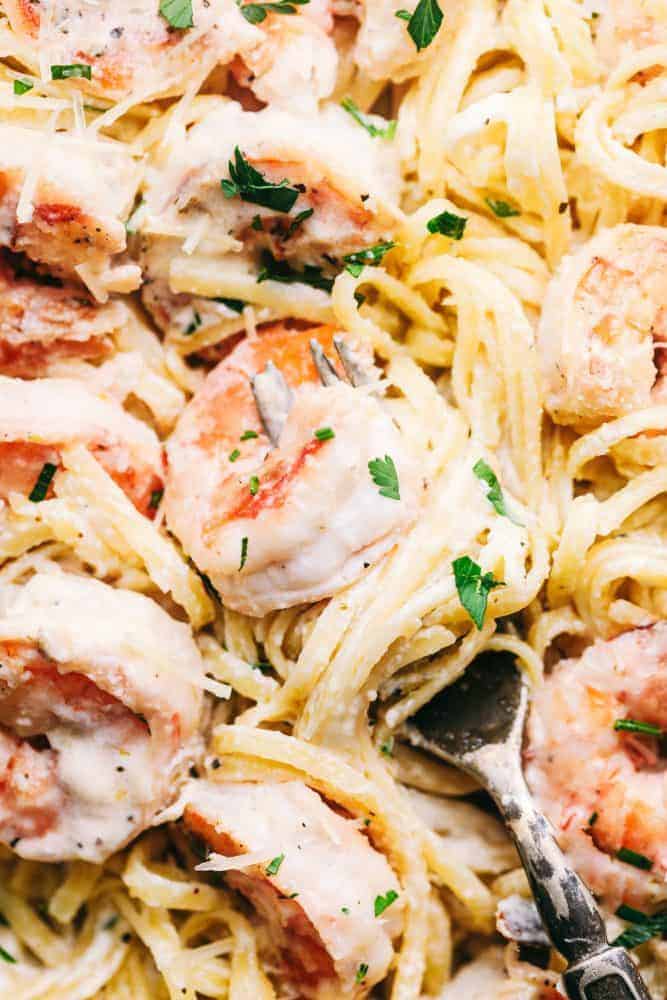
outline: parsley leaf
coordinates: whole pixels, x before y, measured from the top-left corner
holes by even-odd
[[[429,46],[439,31],[443,20],[443,14],[436,0],[419,0],[418,4],[408,21],[407,30],[418,51],[421,51]],[[396,16],[404,18],[404,11],[398,11]]]
[[[322,268],[311,265],[305,265],[302,272],[292,268],[287,261],[277,261],[269,251],[263,251],[262,256],[262,267],[257,278],[258,283],[268,280],[272,280],[282,283],[302,283],[330,293],[333,286],[333,279],[327,277],[322,274]]]
[[[164,489],[158,489],[151,492],[149,504],[149,509],[153,510],[157,509],[162,499],[164,493]]]
[[[228,166],[231,179],[225,179],[220,182],[225,198],[231,198],[238,195],[243,200],[280,212],[289,213],[300,193],[297,189],[289,186],[286,180],[282,180],[278,185],[268,180],[250,164],[237,145],[234,152],[234,162],[229,161]]]
[[[379,916],[398,898],[398,894],[395,890],[390,890],[384,895],[379,895],[375,897],[374,904],[374,912],[375,918]]]
[[[404,9],[400,9],[395,12],[395,17],[403,20],[410,21],[412,14],[408,11]]]
[[[17,960],[8,952],[4,948],[0,946],[0,958],[4,961],[10,964],[16,964]]]
[[[242,442],[247,440],[254,439],[258,438],[258,432],[251,430],[245,430],[240,437],[240,441]]]
[[[499,482],[494,472],[483,459],[479,459],[473,467],[474,474],[482,481],[486,483],[489,487],[487,494],[487,498],[498,514],[502,516],[508,517],[503,495]]]
[[[34,85],[32,82],[24,79],[14,79],[13,84],[13,91],[14,95],[20,96],[33,89]]]
[[[661,728],[655,725],[641,722],[631,719],[616,719],[613,727],[615,731],[625,731],[654,736],[660,736],[662,732]]]
[[[241,543],[241,554],[240,558],[239,571],[242,570],[245,565],[247,560],[248,544],[248,536],[243,536]]]
[[[502,581],[496,581],[490,572],[482,575],[480,566],[467,556],[462,556],[452,563],[456,587],[461,604],[468,613],[478,630],[482,629],[488,602],[488,595],[492,589],[504,585]]]
[[[160,14],[166,19],[170,26],[176,29],[185,29],[193,27],[193,15],[192,0],[161,0],[159,7]]]
[[[380,752],[385,756],[389,757],[393,757],[394,739],[391,735],[388,740],[384,741],[380,744]]]
[[[231,310],[238,314],[242,313],[246,305],[245,301],[239,299],[224,297],[215,297],[213,300],[224,305]]]
[[[368,466],[369,472],[375,485],[379,487],[379,491],[380,495],[393,500],[400,500],[400,495],[398,475],[393,459],[389,455],[385,455],[384,459],[378,458],[369,461]]]
[[[496,200],[486,197],[485,202],[487,205],[498,218],[506,218],[520,216],[521,212],[517,209],[513,208],[510,204],[502,200]]]
[[[621,847],[616,854],[617,859],[642,870],[648,871],[652,869],[654,863],[651,859],[640,853],[625,847]]]
[[[270,2],[250,3],[243,6],[240,5],[240,0],[237,0],[241,13],[248,22],[252,24],[258,24],[263,22],[269,12],[291,15],[296,14],[296,6],[301,6],[307,4],[311,0],[277,0],[277,2]]]
[[[442,212],[427,222],[427,228],[430,233],[438,233],[446,236],[454,240],[458,240],[462,239],[467,223],[467,218],[446,211]]]
[[[256,495],[259,489],[259,479],[256,475],[252,475],[249,481],[249,489],[252,496]]]
[[[287,230],[283,238],[283,241],[289,239],[305,220],[306,220],[315,213],[313,208],[308,208],[297,214],[294,218]]]
[[[29,500],[33,502],[40,502],[44,500],[46,496],[52,480],[57,470],[57,465],[48,462],[43,465],[36,482],[29,496]]]
[[[237,461],[240,456],[241,452],[238,448],[234,448],[228,457],[228,460],[233,463]]]
[[[667,912],[660,913],[650,916],[623,903],[616,911],[617,916],[633,925],[621,933],[611,944],[617,946],[628,948],[634,948],[654,937],[667,931]]]
[[[390,140],[394,138],[397,125],[397,120],[389,120],[384,128],[379,127],[374,124],[367,115],[365,115],[351,98],[346,98],[341,102],[341,106],[373,137],[380,137]]]
[[[367,963],[360,963],[357,970],[355,978],[355,982],[358,984],[362,983],[365,979],[367,975],[369,967]]]
[[[202,322],[200,314],[195,310],[193,312],[193,319],[188,325],[183,332],[185,336],[189,336],[195,333],[197,329],[201,326]]]
[[[283,862],[285,857],[284,852],[271,860],[267,866],[265,870],[266,874],[270,876],[277,874]]]
[[[345,255],[342,260],[346,263],[346,270],[355,277],[359,277],[365,265],[372,266],[376,266],[380,264],[387,252],[397,245],[392,241],[387,241],[378,243],[359,251]]]
[[[62,80],[72,78],[80,78],[91,79],[91,66],[87,64],[71,64],[67,65],[51,65],[51,80]]]
[[[320,441],[325,441],[333,439],[335,437],[335,433],[331,427],[323,427],[318,429],[314,433],[314,437]]]

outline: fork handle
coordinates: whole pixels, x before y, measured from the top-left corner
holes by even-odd
[[[591,893],[574,870],[569,867],[546,818],[536,810],[519,766],[506,759],[502,781],[493,781],[499,773],[485,775],[488,787],[506,820],[528,877],[540,915],[554,945],[569,963],[563,979],[570,1000],[651,1000],[650,995],[627,950],[608,945],[604,923]]]

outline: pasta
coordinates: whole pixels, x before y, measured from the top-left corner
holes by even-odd
[[[640,771],[646,766],[664,794],[661,738],[667,723],[660,641],[667,612],[666,275],[667,4],[659,0],[419,0],[406,10],[388,0],[161,0],[0,1],[0,994],[22,1000],[331,1000],[368,996],[407,1000],[553,1000],[562,997],[561,957],[499,936],[498,909],[531,893],[509,839],[472,780],[406,745],[404,722],[481,656],[512,655],[536,692],[525,757],[530,784],[600,899],[610,938],[624,933],[629,903],[650,918],[665,896],[667,872]],[[579,725],[600,759],[621,762],[594,803],[577,782],[573,757],[554,778],[553,761]],[[656,997],[667,988],[667,953],[658,931],[640,938],[636,956]],[[637,649],[650,659],[608,706],[604,678],[619,650],[630,674]],[[621,869],[623,850],[643,859],[651,877]],[[600,685],[593,709],[583,675]]]

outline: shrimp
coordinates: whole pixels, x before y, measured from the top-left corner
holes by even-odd
[[[119,144],[104,140],[82,139],[71,133],[54,133],[2,123],[0,127],[0,246],[25,254],[33,261],[46,266],[52,275],[85,282],[99,300],[106,300],[110,291],[129,292],[140,284],[140,272],[136,265],[127,263],[112,269],[112,259],[126,249],[126,235],[123,222],[133,202],[140,175],[130,153]]]
[[[321,799],[316,792],[300,782],[226,784],[196,780],[186,792],[185,824],[214,854],[200,869],[226,872],[226,882],[249,898],[266,925],[281,975],[303,998],[361,997],[386,975],[393,954],[392,941],[402,930],[402,902],[399,883],[384,856],[373,848],[355,821],[341,815]],[[389,904],[378,913],[378,901]]]
[[[56,0],[42,15],[40,6],[26,0],[7,0],[5,7],[12,30],[16,33],[31,64],[82,64],[90,67],[90,79],[81,76],[67,85],[116,102],[132,96],[138,100],[182,94],[203,68],[228,67],[265,102],[312,93],[316,99],[330,95],[336,80],[337,52],[330,35],[333,21],[327,0],[307,4],[315,11],[296,9],[297,17],[269,11],[261,23],[248,22],[235,0],[192,0],[192,27],[175,31],[154,0],[104,0],[96,4],[71,5],[68,0]]]
[[[66,283],[21,271],[19,263],[0,251],[0,374],[24,378],[32,378],[47,374],[54,363],[73,359],[98,362],[109,356],[113,348],[113,335],[125,322],[125,310],[117,301],[98,306],[85,291],[72,283]]]
[[[546,386],[546,406],[555,422],[585,428],[667,399],[667,241],[660,227],[625,224],[602,232],[563,260],[548,288],[538,331],[538,342]]]
[[[62,466],[62,449],[72,443],[84,443],[141,512],[150,517],[155,513],[155,495],[161,493],[164,476],[164,464],[161,445],[153,430],[138,419],[127,413],[115,399],[95,393],[77,380],[61,378],[37,379],[29,382],[0,376],[0,502],[14,493],[30,496],[44,472],[47,476],[43,492],[47,497],[51,495],[51,480]]]
[[[397,154],[390,143],[372,138],[343,109],[333,106],[307,117],[271,107],[251,114],[232,101],[222,103],[189,129],[186,137],[168,148],[164,169],[150,171],[145,194],[145,213],[137,243],[145,275],[151,281],[169,281],[171,262],[184,241],[195,234],[197,254],[212,257],[250,255],[249,270],[262,251],[278,259],[325,267],[335,266],[341,257],[389,237],[395,224],[400,183]],[[243,183],[238,193],[220,186],[237,170],[240,156],[242,172],[249,168],[260,173],[269,185],[287,182],[293,200],[289,211],[257,204]],[[354,162],[350,162],[349,149],[354,149]]]
[[[608,0],[603,6],[601,17],[597,23],[596,44],[601,59],[605,66],[612,70],[618,65],[624,55],[649,46],[667,43],[667,0],[633,0],[632,4],[624,0]]]
[[[667,622],[643,629],[636,629],[609,641],[595,641],[579,659],[563,660],[535,694],[529,723],[525,773],[539,806],[553,823],[573,866],[612,909],[622,900],[637,907],[667,899],[667,777],[658,736],[667,726]],[[631,730],[647,726],[649,736]],[[640,724],[627,730],[628,721]]]
[[[168,525],[201,571],[207,574],[229,607],[254,616],[329,596],[353,581],[394,546],[416,517],[421,493],[418,473],[398,430],[368,386],[355,388],[341,381],[324,386],[318,383],[309,345],[310,341],[332,354],[333,327],[294,329],[277,323],[242,341],[208,376],[203,386],[185,409],[168,444],[168,473],[164,505]],[[278,392],[272,406],[284,426],[277,433],[267,424],[268,435],[263,428],[250,383],[271,362],[277,365],[287,381],[283,387],[271,377],[265,391]],[[381,495],[369,472],[369,462],[384,456],[395,466],[401,499]],[[278,444],[272,448],[269,434]]]
[[[144,595],[117,590],[99,581],[60,572],[37,574],[8,598],[0,619],[0,840],[23,857],[44,861],[61,861],[76,858],[100,862],[154,822],[156,815],[176,798],[179,784],[199,749],[198,730],[202,708],[202,692],[197,685],[204,668],[189,631]]]

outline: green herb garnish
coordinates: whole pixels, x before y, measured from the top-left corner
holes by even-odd
[[[502,581],[497,581],[491,572],[482,575],[480,566],[467,556],[462,556],[452,563],[456,587],[461,604],[468,613],[478,630],[482,629],[488,602],[488,595],[492,589],[504,585]]]
[[[52,80],[62,80],[72,78],[80,78],[91,79],[91,66],[87,64],[71,64],[67,65],[53,65],[50,67]]]
[[[202,324],[201,316],[195,309],[193,312],[193,318],[184,331],[184,336],[189,336],[196,332],[196,331]]]
[[[392,241],[387,241],[378,243],[370,247],[364,249],[344,256],[343,259],[346,264],[346,270],[355,277],[359,277],[364,266],[376,266],[380,264],[387,252],[397,245]]]
[[[613,727],[615,731],[624,731],[653,736],[660,736],[662,732],[661,728],[655,725],[641,722],[631,719],[616,719]]]
[[[323,427],[318,429],[314,433],[314,437],[321,441],[331,440],[331,439],[335,438],[335,433],[331,427]]]
[[[416,47],[417,51],[421,51],[429,46],[439,31],[443,20],[443,14],[436,0],[420,0],[414,12],[406,18],[407,11],[401,10],[396,12],[396,16],[408,21],[407,30]]]
[[[618,851],[616,855],[617,859],[642,870],[648,871],[652,869],[654,862],[644,855],[622,846]]]
[[[462,239],[467,223],[467,218],[446,211],[443,212],[429,220],[427,223],[427,228],[430,233],[438,233],[457,241]]]
[[[633,948],[667,931],[667,912],[660,913],[650,916],[623,903],[616,911],[617,916],[633,925],[627,928],[611,942],[612,946],[616,946],[628,948]]]
[[[286,179],[277,184],[269,181],[251,165],[237,145],[234,152],[234,162],[229,161],[228,166],[231,179],[221,180],[221,187],[226,198],[238,196],[243,200],[280,212],[288,213],[291,209],[299,196],[299,190],[289,186]]]
[[[33,502],[40,502],[44,500],[52,480],[57,470],[57,465],[48,462],[43,465],[36,482],[29,496],[29,500]]]
[[[258,433],[253,430],[245,430],[240,437],[240,441],[243,442],[247,440],[254,439],[258,438]]]
[[[33,83],[25,79],[14,79],[13,84],[13,91],[14,95],[20,96],[33,89],[34,85]]]
[[[310,0],[276,0],[276,2],[269,2],[251,3],[241,6],[238,0],[237,1],[241,13],[248,22],[252,24],[258,24],[264,21],[268,12],[290,15],[297,14],[296,7],[307,4]]]
[[[519,210],[514,208],[508,203],[502,200],[496,200],[489,197],[485,198],[485,203],[498,218],[506,218],[518,216],[521,214]]]
[[[250,476],[249,485],[249,489],[252,496],[256,495],[259,489],[259,479],[256,475]]]
[[[395,890],[390,890],[384,895],[377,895],[374,902],[374,912],[375,918],[379,916],[398,898],[398,894]]]
[[[277,874],[284,860],[285,856],[284,854],[280,854],[272,859],[267,866],[265,870],[266,874],[270,876]]]
[[[367,975],[369,967],[367,963],[360,963],[356,973],[355,979],[355,983],[359,984],[363,982]]]
[[[506,507],[501,487],[496,475],[490,467],[483,459],[479,459],[473,467],[473,471],[477,478],[484,482],[488,485],[487,499],[499,515],[509,517]]]
[[[246,304],[243,300],[225,297],[217,297],[213,300],[224,305],[231,310],[238,314],[242,313]]]
[[[231,452],[228,457],[229,461],[233,463],[239,458],[241,453],[239,449],[235,448]]]
[[[264,251],[262,255],[262,267],[257,278],[258,283],[268,280],[289,284],[294,283],[301,283],[330,293],[333,286],[333,279],[327,277],[322,274],[322,268],[311,265],[305,265],[302,272],[292,268],[286,260],[277,261],[269,251]]]
[[[287,240],[292,236],[305,220],[306,220],[315,213],[313,208],[308,208],[297,214],[288,228],[282,240]]]
[[[10,964],[17,964],[17,959],[15,958],[0,945],[0,958],[4,961]]]
[[[397,125],[397,120],[388,120],[386,127],[377,127],[361,110],[351,98],[346,98],[341,102],[341,106],[373,137],[378,137],[390,140],[394,138]]]
[[[151,492],[149,504],[149,509],[153,510],[157,509],[162,499],[164,493],[164,489],[158,489]]]
[[[379,487],[379,492],[381,496],[395,500],[400,500],[400,493],[398,475],[393,459],[389,455],[385,455],[384,459],[378,458],[369,461],[368,466],[369,472],[375,485]]]
[[[176,29],[185,29],[193,27],[193,15],[192,0],[161,0],[159,7],[160,14],[166,19],[170,26]]]
[[[243,569],[245,565],[247,560],[248,544],[248,536],[243,536],[241,543],[241,554],[240,558],[239,571]]]

